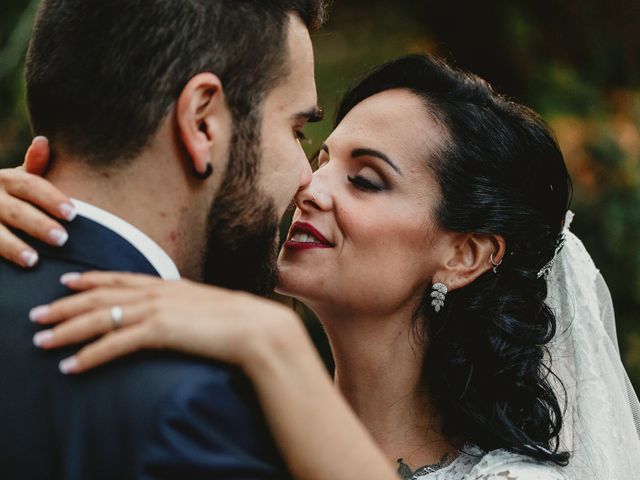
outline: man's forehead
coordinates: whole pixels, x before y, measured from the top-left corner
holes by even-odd
[[[315,91],[314,69],[315,71],[313,47],[308,29],[306,27],[299,18],[294,16],[289,23],[287,46],[289,63],[291,67],[291,73],[298,73],[309,77],[310,81],[314,81],[314,89]]]
[[[316,118],[318,113],[313,49],[308,29],[297,16],[292,15],[289,25],[287,48],[288,52],[288,75],[275,89],[274,93],[281,97],[283,107],[295,115],[306,116],[310,119]]]

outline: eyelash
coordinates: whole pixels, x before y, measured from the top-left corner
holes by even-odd
[[[385,187],[378,185],[363,177],[358,175],[354,176],[347,175],[348,180],[354,185],[354,187],[366,192],[379,192],[385,190]]]

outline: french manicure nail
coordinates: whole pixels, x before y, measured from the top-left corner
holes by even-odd
[[[52,330],[43,330],[36,333],[33,338],[33,342],[36,347],[41,347],[52,340],[54,335]]]
[[[61,276],[60,281],[63,285],[67,285],[67,284],[76,280],[80,277],[80,274],[75,272],[69,272],[71,273],[66,273]]]
[[[50,307],[47,305],[42,305],[36,307],[30,310],[29,317],[32,322],[36,322],[44,316],[50,311]]]
[[[68,203],[62,203],[58,208],[62,216],[69,222],[76,218],[77,212],[75,208],[72,204]]]
[[[67,374],[72,373],[76,370],[78,365],[76,357],[72,356],[67,358],[60,361],[59,365],[59,369],[63,374]]]
[[[37,136],[32,139],[32,144],[38,142],[48,142],[48,141],[47,137],[43,136]]]
[[[20,260],[24,267],[33,267],[38,261],[38,254],[35,252],[29,250],[25,250],[20,253]]]
[[[63,230],[55,228],[49,231],[48,237],[51,242],[52,243],[60,247],[64,245],[67,241],[69,237],[67,232]]]

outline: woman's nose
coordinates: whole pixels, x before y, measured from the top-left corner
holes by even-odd
[[[297,207],[304,211],[312,209],[325,211],[330,210],[333,206],[333,201],[332,196],[325,191],[326,189],[322,188],[319,182],[311,180],[313,181],[307,186],[299,190],[294,199]]]

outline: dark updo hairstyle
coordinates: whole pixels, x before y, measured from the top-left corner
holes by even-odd
[[[496,273],[490,270],[465,287],[450,292],[442,309],[437,314],[431,305],[430,291],[426,292],[415,318],[426,345],[423,380],[443,416],[445,435],[475,443],[486,451],[502,448],[561,465],[568,464],[569,453],[558,451],[558,441],[562,420],[562,411],[549,381],[553,374],[543,360],[546,345],[556,333],[556,319],[546,303],[547,281],[537,273],[554,255],[571,195],[571,182],[560,150],[550,130],[534,112],[498,94],[479,77],[455,69],[431,56],[411,55],[382,65],[352,87],[345,96],[338,110],[336,123],[340,122],[353,107],[368,97],[390,89],[407,89],[425,101],[425,114],[441,126],[447,137],[442,146],[425,158],[440,187],[440,200],[432,215],[440,228],[450,231],[500,235],[506,240],[506,254]]]

